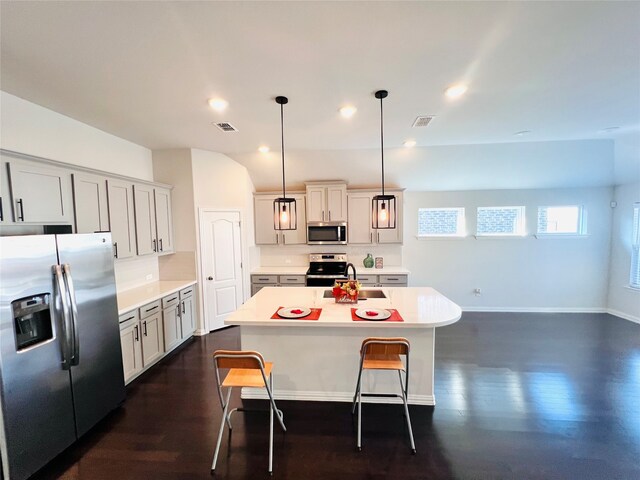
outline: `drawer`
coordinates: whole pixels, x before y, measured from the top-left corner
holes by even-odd
[[[180,296],[178,292],[176,292],[163,298],[162,299],[162,308],[164,309],[177,304],[179,300],[179,296]]]
[[[380,283],[385,284],[407,284],[407,275],[381,275],[379,276],[380,280]]]
[[[180,293],[180,298],[181,300],[189,297],[193,296],[193,294],[195,289],[195,285],[188,287],[181,290]]]
[[[128,312],[119,316],[119,323],[121,324],[125,322],[136,321],[139,319],[138,313],[137,309],[132,311]]]
[[[276,275],[252,275],[251,278],[251,283],[262,284],[277,284],[278,282],[278,276]]]
[[[283,284],[302,284],[304,285],[306,280],[305,276],[299,275],[281,275],[280,278],[280,283]]]
[[[143,306],[139,308],[140,315],[140,319],[143,319],[152,315],[156,313],[160,310],[161,306],[161,300],[156,301],[152,302]]]
[[[377,275],[359,275],[358,274],[357,279],[361,284],[366,285],[372,285],[378,283],[378,280]]]

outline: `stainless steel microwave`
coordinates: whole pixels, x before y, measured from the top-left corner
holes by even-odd
[[[315,245],[336,244],[347,244],[347,222],[309,222],[307,225],[307,243]]]

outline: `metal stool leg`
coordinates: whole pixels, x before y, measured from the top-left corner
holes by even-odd
[[[362,372],[362,359],[361,359],[359,372],[358,375],[356,386],[356,390],[354,396],[352,406],[352,416],[355,412],[356,404],[356,402],[360,388]]]
[[[358,451],[361,451],[361,408],[362,403],[361,398],[362,394],[361,389],[361,375],[358,382],[357,391],[358,402],[357,400],[358,407],[357,422],[357,447]]]
[[[225,402],[223,408],[223,413],[221,422],[215,451],[211,469],[212,475],[215,471],[215,470],[223,433],[225,421],[229,421],[227,417],[227,413],[230,401],[231,392],[232,388],[229,387]]]
[[[273,426],[274,408],[274,404],[270,402],[269,415],[269,463],[268,470],[269,474],[272,474],[273,452]],[[273,384],[272,375],[270,375],[269,380],[270,385],[269,386],[271,390]]]
[[[405,386],[408,382],[408,378],[405,379],[405,385],[403,385],[401,370],[398,370],[398,372],[403,402],[407,424],[410,440],[412,452],[414,455],[416,452],[415,444],[414,440],[410,418],[409,413],[407,396],[405,394]]]

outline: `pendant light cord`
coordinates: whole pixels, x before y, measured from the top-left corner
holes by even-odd
[[[282,162],[282,177],[283,195],[283,199],[286,198],[285,191],[285,167],[284,162],[285,162],[284,139],[284,135],[283,112],[283,104],[280,104],[281,108],[281,142],[282,148],[281,146]]]
[[[381,119],[380,123],[381,141],[381,151],[382,167],[381,172],[382,170],[382,195],[384,195],[384,145],[383,122],[383,98],[380,98],[380,113]]]

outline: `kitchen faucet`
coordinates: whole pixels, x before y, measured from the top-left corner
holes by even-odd
[[[347,276],[348,278],[349,274],[348,273],[349,267],[351,267],[353,271],[353,280],[356,280],[357,278],[356,270],[355,266],[351,263],[347,263],[345,273]]]

